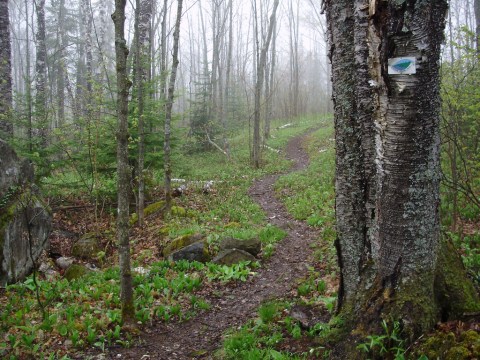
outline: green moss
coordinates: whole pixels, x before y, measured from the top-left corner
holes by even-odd
[[[161,210],[165,207],[165,201],[162,200],[151,204],[145,207],[144,210],[144,217],[147,217]],[[137,221],[138,223],[138,214],[136,213],[132,213],[130,217],[129,224],[131,226],[133,226]]]
[[[185,208],[178,206],[172,206],[171,211],[171,212],[173,216],[181,217],[185,217],[187,216],[187,212]]]
[[[470,359],[472,354],[471,354],[469,350],[462,346],[456,346],[452,348],[447,352],[446,357],[448,359],[454,359],[459,360],[466,359]]]
[[[472,282],[467,276],[466,271],[461,259],[456,250],[453,243],[450,239],[444,238],[441,242],[441,248],[439,253],[435,283],[435,293],[441,307],[443,320],[456,319],[460,317],[465,313],[480,311],[480,302]]]
[[[229,228],[240,228],[241,226],[241,224],[237,222],[230,222],[228,223],[227,223],[224,227],[228,229]]]
[[[146,217],[161,210],[165,207],[165,201],[162,200],[151,204],[146,207],[145,206],[144,213],[145,217]]]
[[[412,354],[411,358],[417,358],[422,355],[426,356],[430,359],[470,359],[480,352],[480,336],[475,330],[469,330],[462,333],[457,337],[453,332],[446,333],[438,331],[425,337],[423,341],[419,344],[416,347]]]

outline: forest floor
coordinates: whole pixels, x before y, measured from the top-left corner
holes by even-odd
[[[318,232],[304,222],[295,220],[276,197],[273,185],[281,174],[276,174],[257,179],[249,190],[249,194],[263,209],[270,223],[284,229],[288,234],[277,246],[274,255],[263,263],[261,268],[256,270],[256,275],[245,282],[236,282],[224,285],[219,284],[215,289],[209,289],[209,295],[204,295],[211,306],[209,310],[188,321],[177,323],[156,323],[144,330],[131,348],[111,347],[95,358],[124,359],[209,359],[222,344],[222,337],[228,329],[237,327],[254,317],[259,306],[266,301],[295,296],[297,283],[308,274],[308,267],[313,267],[312,244],[320,238]],[[291,139],[286,149],[286,157],[294,162],[290,172],[306,168],[309,162],[308,156],[302,145],[308,133]],[[329,313],[319,309],[318,320],[328,321]],[[302,350],[294,347],[306,347],[306,344],[295,344],[288,350],[295,351]]]

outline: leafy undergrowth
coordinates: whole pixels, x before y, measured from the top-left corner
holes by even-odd
[[[308,329],[301,325],[295,317],[296,306],[294,302],[283,300],[263,304],[258,310],[258,314],[256,318],[249,321],[238,330],[226,334],[222,349],[215,355],[219,358],[235,360],[260,359],[318,359],[329,354],[329,350],[320,345],[319,337],[330,330],[331,324],[326,322],[319,321],[315,325]],[[330,318],[329,314],[317,309],[321,318]]]
[[[39,280],[36,285],[31,277],[21,284],[7,286],[1,300],[2,310],[0,314],[2,337],[0,344],[0,353],[3,358],[10,359],[34,357],[39,358],[69,358],[64,356],[90,346],[103,349],[108,345],[118,344],[124,346],[130,346],[135,333],[122,331],[118,268],[109,268],[103,271],[96,271],[76,280],[68,282],[65,278],[55,281]],[[204,264],[196,262],[181,261],[177,262],[160,261],[151,265],[148,270],[140,273],[134,273],[135,316],[139,326],[150,324],[155,321],[184,321],[209,308],[209,304],[202,296],[215,281],[225,283],[238,280],[245,281],[247,277],[253,275],[258,263],[243,262],[232,266],[224,266],[211,263]]]
[[[275,244],[285,236],[285,231],[269,224],[259,206],[249,198],[247,191],[255,177],[287,169],[290,165],[279,152],[266,150],[263,169],[254,171],[249,165],[249,155],[245,138],[240,136],[231,141],[232,159],[228,160],[219,151],[199,154],[183,154],[178,150],[175,156],[174,176],[192,181],[213,181],[214,186],[207,194],[194,186],[188,188],[174,203],[177,210],[171,217],[164,217],[159,208],[148,216],[143,227],[132,226],[131,241],[135,294],[135,315],[140,328],[158,321],[184,321],[209,308],[207,298],[210,290],[215,284],[233,281],[243,281],[254,274],[258,263],[243,263],[231,266],[182,262],[172,263],[163,260],[161,253],[163,247],[178,236],[199,233],[206,237],[211,252],[215,253],[219,239],[227,235],[242,239],[259,237],[262,242],[262,257],[266,258],[274,253]],[[93,203],[79,188],[74,192],[76,200],[68,190],[62,198],[62,192],[55,189],[51,203],[56,210],[54,215],[55,231],[51,240],[53,249],[58,255],[69,256],[72,242],[81,234],[93,232],[101,239],[101,250],[94,259],[87,260],[98,268],[79,279],[67,282],[61,270],[48,279],[39,273],[23,282],[0,290],[0,359],[68,359],[68,355],[77,354],[91,347],[102,348],[114,344],[130,347],[137,334],[122,329],[119,296],[119,278],[116,251],[114,208],[108,206],[110,200],[104,199],[105,203]],[[318,126],[318,120],[311,118],[296,122],[291,126],[273,132],[274,136],[268,144],[271,148],[282,149],[290,138],[313,126]],[[162,200],[160,175],[155,175],[149,187],[149,203],[154,204]],[[69,174],[67,178],[73,178],[76,174]]]

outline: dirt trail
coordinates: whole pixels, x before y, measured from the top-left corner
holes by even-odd
[[[109,348],[106,354],[107,359],[179,359],[210,359],[216,349],[220,347],[223,333],[229,328],[241,325],[254,316],[259,305],[266,300],[285,297],[296,290],[297,280],[303,278],[307,273],[312,251],[309,245],[318,239],[318,233],[303,222],[294,220],[275,196],[273,185],[280,175],[270,175],[255,181],[249,192],[250,196],[263,208],[270,223],[286,230],[288,235],[277,247],[273,256],[258,269],[257,275],[246,282],[223,286],[218,288],[220,295],[208,298],[212,309],[191,320],[181,323],[166,324],[159,323],[148,329],[141,336],[141,343],[129,349],[117,347]],[[308,133],[291,139],[286,148],[286,157],[294,161],[291,171],[301,170],[309,164],[308,156],[301,146]]]

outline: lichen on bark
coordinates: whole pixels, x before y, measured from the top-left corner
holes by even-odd
[[[335,108],[336,160],[336,187],[337,249],[341,275],[338,310],[345,320],[346,333],[357,336],[379,333],[381,320],[400,321],[409,340],[432,328],[437,321],[443,318],[457,317],[464,311],[477,308],[478,300],[460,263],[452,258],[451,253],[440,240],[439,201],[440,164],[439,155],[439,59],[445,16],[448,5],[446,0],[432,2],[416,0],[408,1],[328,0],[326,4],[332,64],[333,96]],[[405,56],[415,57],[417,66],[415,74],[388,74],[388,59]],[[464,297],[457,293],[470,294]]]

